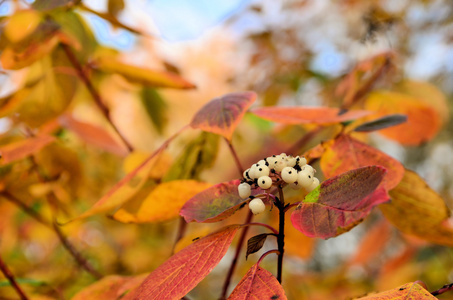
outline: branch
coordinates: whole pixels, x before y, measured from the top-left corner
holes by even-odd
[[[243,168],[236,152],[233,146],[231,141],[229,141],[226,137],[225,140],[226,141],[233,156],[237,167],[241,177],[243,176],[244,168]]]
[[[441,288],[435,291],[434,291],[430,293],[434,296],[442,294],[449,291],[453,290],[453,283],[452,283],[444,285],[442,288]]]
[[[243,230],[239,239],[234,258],[233,259],[229,269],[223,286],[222,293],[219,299],[226,299],[226,296],[228,288],[230,284],[231,280],[233,274],[243,245],[249,228],[249,226],[246,226]],[[252,220],[253,214],[250,210],[246,218],[245,224],[248,224]]]
[[[276,202],[276,205],[279,211],[279,232],[277,237],[278,251],[279,252],[278,257],[277,275],[277,279],[281,285],[282,279],[283,260],[284,252],[284,242],[285,212],[285,208],[284,197],[282,189],[282,188],[279,184],[278,188],[280,200]]]
[[[0,269],[6,278],[7,278],[11,285],[16,291],[20,297],[21,300],[27,300],[29,299],[21,288],[16,281],[13,274],[12,273],[4,262],[0,256]]]
[[[91,95],[96,104],[102,113],[109,122],[115,131],[128,149],[131,152],[133,148],[123,135],[119,131],[119,130],[115,125],[112,120],[108,108],[104,104],[100,95],[96,90],[87,76],[84,71],[81,64],[79,62],[69,46],[61,43],[61,46],[69,60],[73,66],[76,70],[78,76],[85,85],[88,91]]]
[[[53,224],[46,220],[44,218],[31,208],[13,195],[7,191],[3,191],[1,195],[9,201],[13,203],[23,210],[26,213],[40,223],[52,229],[57,235],[59,239],[62,244],[74,258],[80,266],[93,276],[98,279],[104,276],[94,269],[88,262],[76,249],[69,241],[68,239],[61,230],[55,223]]]

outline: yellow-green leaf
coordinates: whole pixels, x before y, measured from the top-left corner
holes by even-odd
[[[149,194],[135,214],[131,214],[123,209],[120,210],[113,216],[116,220],[127,223],[133,222],[134,223],[159,222],[168,220],[177,217],[182,206],[191,198],[200,192],[210,187],[210,184],[193,180],[176,180],[174,181],[166,182],[159,185]]]
[[[9,19],[4,28],[4,33],[6,37],[10,42],[15,43],[19,42],[33,33],[41,21],[41,17],[39,13],[33,10],[24,10],[14,13]]]
[[[378,293],[359,298],[356,298],[356,300],[417,300],[438,299],[433,296],[425,289],[420,285],[416,283],[407,283],[399,287],[391,290]]]
[[[388,220],[400,230],[405,233],[410,234],[431,242],[444,245],[453,246],[453,230],[445,224],[450,215],[450,211],[441,197],[427,185],[423,179],[413,171],[406,170],[402,181],[393,189],[389,193],[391,197],[391,202],[381,205],[380,208]]]

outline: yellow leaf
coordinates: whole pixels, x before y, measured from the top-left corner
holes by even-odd
[[[129,81],[143,84],[154,87],[163,87],[181,89],[193,89],[195,86],[178,75],[164,71],[158,71],[140,67],[126,64],[119,61],[112,57],[104,56],[99,56],[96,60],[96,64],[97,68],[105,72],[116,73],[121,75],[128,79]]]
[[[450,211],[442,198],[425,183],[425,181],[414,172],[406,170],[403,178],[399,184],[393,189],[389,193],[392,199],[390,203],[380,205],[380,208],[388,220],[400,230],[405,233],[410,234],[431,242],[449,246],[453,246],[453,230],[445,224],[450,215]]]
[[[163,152],[159,155],[152,159],[150,163],[154,164],[154,165],[149,174],[149,177],[155,179],[160,179],[166,174],[170,167],[172,162],[171,156],[167,152]],[[127,156],[124,162],[123,166],[123,170],[127,173],[131,172],[133,170],[138,167],[142,162],[148,158],[150,154],[148,153],[138,151],[134,151]]]
[[[149,194],[135,214],[130,214],[124,210],[120,210],[112,217],[117,220],[126,223],[131,222],[135,223],[158,222],[165,221],[177,217],[182,206],[191,198],[200,192],[210,187],[210,184],[193,180],[176,180],[174,181],[166,182],[159,185]]]
[[[33,10],[24,10],[18,12],[11,16],[5,26],[4,31],[6,37],[9,41],[13,43],[17,43],[24,39],[28,36],[35,31],[41,20],[40,14]]]
[[[356,300],[419,300],[434,299],[438,299],[433,296],[425,289],[420,285],[416,283],[406,283],[400,287],[387,291],[359,298],[356,298]]]

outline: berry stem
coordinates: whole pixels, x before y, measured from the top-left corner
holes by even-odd
[[[274,250],[270,250],[264,253],[259,259],[256,264],[258,264],[259,265],[264,258],[268,255],[274,253],[279,254],[279,251],[275,249]]]
[[[244,169],[242,166],[236,151],[235,150],[233,146],[231,141],[226,138],[225,139],[225,140],[227,143],[234,159],[240,175],[241,176],[243,175]]]
[[[284,253],[284,242],[285,212],[285,205],[283,192],[282,187],[280,184],[278,187],[279,197],[279,201],[276,201],[276,205],[279,211],[279,230],[277,238],[278,252],[279,252],[278,257],[277,275],[277,279],[281,284],[282,280],[283,259]]]
[[[232,261],[229,269],[223,286],[222,293],[219,299],[226,299],[226,297],[227,291],[231,281],[232,276],[234,272],[238,259],[248,231],[249,227],[250,226],[245,226],[239,238],[239,239],[234,257]],[[246,218],[245,224],[247,224],[251,222],[253,215],[253,214],[250,210]]]

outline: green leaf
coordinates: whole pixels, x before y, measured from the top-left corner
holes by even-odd
[[[144,106],[146,110],[148,115],[153,123],[157,131],[162,134],[168,120],[167,111],[168,111],[168,107],[166,102],[156,90],[152,88],[144,87],[141,93],[141,99]]]

